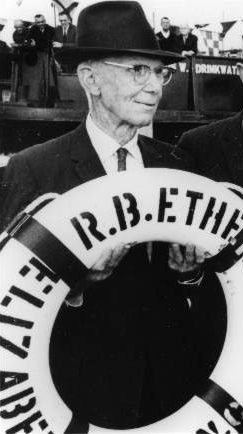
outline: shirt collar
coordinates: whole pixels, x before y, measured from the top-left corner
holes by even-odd
[[[91,140],[92,144],[96,151],[101,161],[104,162],[112,156],[120,148],[120,144],[116,142],[113,138],[108,135],[97,126],[89,114],[86,120],[86,128],[89,136]],[[130,154],[135,158],[141,160],[140,152],[137,144],[138,136],[138,131],[133,138],[123,147],[127,149]]]
[[[62,29],[63,33],[67,33],[68,29],[69,29],[69,25],[66,27],[62,27]]]
[[[167,38],[170,36],[170,30],[167,32],[166,32],[162,29],[161,28],[161,32],[164,37]]]

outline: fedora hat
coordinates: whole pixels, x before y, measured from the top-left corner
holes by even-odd
[[[77,27],[76,46],[69,49],[60,50],[55,57],[61,63],[76,66],[81,62],[88,59],[107,57],[113,55],[142,55],[161,59],[165,65],[178,62],[184,59],[181,55],[167,51],[161,51],[153,30],[146,18],[143,10],[139,3],[135,1],[118,1],[115,0],[96,3],[87,7],[80,12]]]

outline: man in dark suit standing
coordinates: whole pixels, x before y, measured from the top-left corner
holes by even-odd
[[[168,17],[162,17],[161,20],[161,31],[159,31],[156,35],[158,39],[161,50],[169,51],[174,52],[178,52],[177,42],[177,38],[176,35],[171,29],[170,21]]]
[[[171,247],[171,262],[173,270],[169,268],[168,245],[163,243],[144,244],[133,246],[124,243],[105,251],[89,271],[88,275],[77,287],[73,288],[67,300],[68,307],[64,304],[55,325],[50,356],[54,380],[61,395],[73,411],[76,418],[67,432],[81,433],[82,421],[107,428],[122,429],[140,427],[159,420],[180,407],[193,395],[198,384],[194,376],[199,364],[194,349],[194,328],[191,322],[191,311],[188,301],[188,288],[197,291],[200,280],[198,274],[203,259],[199,251],[191,245],[181,250],[177,244]],[[41,194],[49,192],[63,193],[76,186],[95,178],[122,170],[138,170],[144,167],[163,167],[190,170],[190,163],[183,152],[174,153],[174,149],[168,144],[139,135],[139,128],[150,124],[157,109],[163,88],[170,79],[171,71],[166,65],[180,61],[181,55],[160,50],[155,36],[140,5],[133,1],[104,1],[83,9],[78,19],[77,46],[59,53],[58,60],[76,66],[79,80],[88,97],[89,114],[86,120],[75,130],[61,137],[25,150],[14,156],[7,167],[3,186],[5,191],[3,201],[2,228],[29,203]]]
[[[179,142],[178,146],[190,153],[194,160],[195,166],[195,170],[202,175],[211,178],[216,181],[221,182],[229,182],[243,187],[243,148],[242,144],[243,136],[243,128],[242,111],[234,116],[211,123],[205,126],[199,127],[183,134]],[[243,83],[243,64],[237,64],[239,77]]]
[[[76,26],[75,26],[71,23],[70,18],[67,14],[61,13],[59,13],[59,17],[60,25],[56,27],[54,36],[53,47],[56,48],[63,48],[63,49],[67,48],[74,47],[76,42]]]
[[[184,56],[190,57],[197,54],[198,50],[197,44],[198,42],[198,37],[190,33],[190,29],[188,24],[181,24],[180,29],[180,33],[177,37],[177,42],[178,52],[182,54]]]
[[[31,42],[33,48],[32,53],[32,57],[35,57],[35,61],[31,61],[32,73],[32,79],[29,84],[28,99],[32,101],[32,104],[37,106],[42,105],[52,105],[56,95],[56,73],[53,54],[52,42],[54,38],[54,28],[47,24],[44,16],[38,13],[35,17],[35,23],[29,30],[28,38]]]
[[[215,180],[213,181],[231,183],[243,187],[243,111],[234,116],[211,123],[205,126],[202,126],[184,133],[180,139],[178,145],[179,148],[189,153],[193,159],[194,163],[194,171],[198,174]],[[208,348],[209,341],[207,337],[213,333],[215,334],[214,345],[221,346],[226,332],[226,318],[225,303],[220,286],[217,280],[211,274],[209,284],[205,289],[203,298],[198,297],[199,307],[197,314],[199,321],[202,325],[201,333],[202,341],[206,338]],[[212,307],[213,318],[210,320],[209,315],[207,324],[203,320],[204,315],[209,302]],[[243,82],[243,64],[238,64],[239,79]]]
[[[56,27],[55,32],[53,43],[53,46],[56,51],[63,49],[74,47],[76,42],[76,26],[75,26],[71,23],[70,18],[67,14],[61,12],[60,14],[59,12],[59,17],[60,25]],[[64,72],[72,72],[72,69],[68,66],[70,65],[61,65],[63,73]]]

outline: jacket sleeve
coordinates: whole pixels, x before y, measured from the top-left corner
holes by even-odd
[[[192,134],[192,133],[184,132],[186,133],[183,133],[178,142],[176,146],[178,153],[179,149],[189,154],[191,158],[194,162],[195,164],[195,153],[197,154],[200,150],[200,146],[197,145],[197,141],[193,139]]]
[[[193,35],[192,35],[193,37],[191,41],[191,50],[194,51],[195,54],[197,54],[198,50],[198,40],[197,36]]]
[[[6,168],[1,186],[1,202],[0,225],[0,232],[2,232],[15,216],[25,208],[29,204],[41,194],[41,192],[33,175],[29,164],[25,156],[16,154],[15,156],[11,158]]]

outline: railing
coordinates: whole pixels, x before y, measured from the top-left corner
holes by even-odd
[[[215,112],[236,112],[242,109],[243,105],[243,86],[237,73],[237,62],[243,59],[219,57],[198,56],[175,65],[176,71],[171,81],[167,86],[163,88],[163,97],[158,108],[158,114],[161,110],[166,111],[189,111],[201,114],[209,114]],[[60,98],[54,102],[54,108],[68,108],[82,110],[87,107],[86,97],[80,86],[76,74],[66,74],[58,73],[58,87]],[[13,62],[12,65],[12,72],[11,83],[0,79],[0,90],[2,91],[11,88],[11,94],[10,103],[28,105],[28,100],[24,100],[19,83],[19,66]]]

